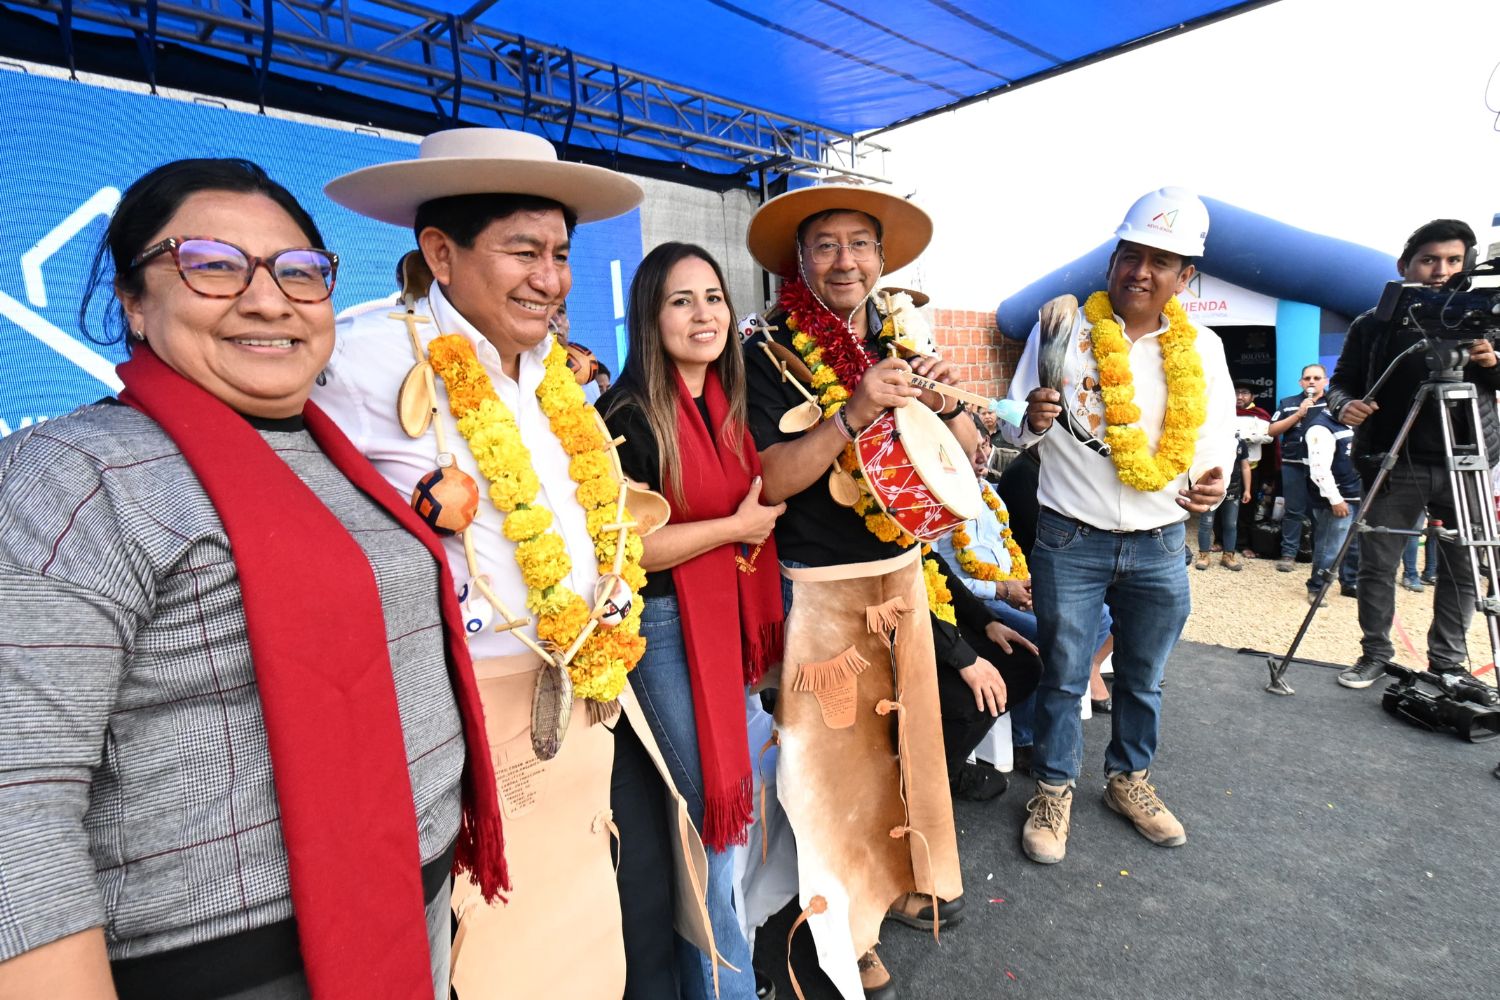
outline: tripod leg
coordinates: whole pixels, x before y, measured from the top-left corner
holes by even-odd
[[[1464,552],[1468,577],[1474,589],[1474,609],[1485,616],[1491,651],[1491,664],[1500,663],[1500,595],[1500,529],[1497,521],[1489,464],[1475,390],[1472,385],[1462,383],[1443,387],[1447,395],[1440,395],[1439,415],[1447,462],[1447,476],[1455,513],[1456,543]],[[1467,401],[1468,425],[1475,439],[1472,445],[1458,442],[1453,419],[1453,408]],[[1480,548],[1486,556],[1481,570]]]
[[[1326,595],[1329,588],[1353,540],[1362,527],[1366,518],[1395,465],[1423,404],[1431,393],[1431,387],[1425,383],[1419,390],[1416,399],[1404,418],[1385,460],[1381,465],[1335,558],[1328,576],[1322,581],[1316,596],[1289,648],[1279,661],[1272,656],[1266,661],[1270,672],[1270,679],[1265,689],[1269,694],[1290,695],[1296,692],[1284,681],[1284,676]]]

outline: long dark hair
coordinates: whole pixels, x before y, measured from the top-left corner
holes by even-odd
[[[713,269],[730,315],[725,347],[712,367],[717,373],[729,405],[725,421],[716,433],[728,441],[743,464],[746,460],[742,447],[746,423],[746,381],[744,361],[736,330],[736,316],[723,272],[716,259],[700,246],[670,241],[654,248],[641,262],[631,283],[627,313],[628,333],[628,355],[607,407],[610,414],[624,404],[636,405],[645,415],[659,449],[661,480],[671,501],[682,502],[681,464],[677,424],[677,392],[673,363],[664,346],[659,323],[671,269],[685,259],[702,259]]]
[[[107,347],[125,341],[127,323],[121,305],[106,309],[99,335],[89,330],[87,314],[94,296],[105,288],[138,296],[145,286],[138,269],[130,267],[132,260],[190,196],[207,190],[266,195],[283,209],[306,235],[309,246],[327,249],[322,236],[310,215],[287,189],[269,177],[263,168],[250,160],[235,158],[180,159],[160,165],[136,180],[124,193],[95,252],[79,311],[79,328],[90,341]]]

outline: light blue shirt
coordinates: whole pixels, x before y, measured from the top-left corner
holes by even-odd
[[[978,519],[965,522],[964,529],[972,540],[968,550],[979,560],[995,564],[1004,574],[1011,571],[1012,559],[1005,546],[998,518],[984,505],[985,512]],[[936,541],[934,546],[970,593],[982,600],[993,600],[997,598],[997,582],[976,579],[965,572],[958,562],[951,533]],[[982,494],[983,488],[977,481],[974,488]],[[1006,510],[1002,501],[1000,510]]]

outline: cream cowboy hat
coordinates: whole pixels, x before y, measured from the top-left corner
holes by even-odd
[[[867,187],[853,185],[825,184],[789,191],[770,200],[760,207],[751,220],[747,232],[747,247],[756,261],[769,272],[785,276],[795,272],[797,263],[796,240],[797,228],[808,217],[825,211],[838,210],[863,212],[879,220],[882,228],[881,239],[886,272],[894,271],[912,262],[929,245],[933,224],[927,213],[906,199]]]
[[[323,190],[330,199],[362,215],[399,226],[412,227],[419,205],[438,198],[472,194],[524,194],[556,200],[575,213],[579,222],[597,221],[624,214],[642,202],[644,189],[624,175],[600,167],[558,160],[554,146],[544,138],[520,131],[494,128],[464,128],[435,132],[422,140],[417,158],[366,167],[335,178]]]

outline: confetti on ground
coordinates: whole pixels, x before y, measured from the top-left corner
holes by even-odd
[[[1327,808],[1332,810],[1335,806],[1331,803],[1327,803]]]
[[[1120,870],[1119,874],[1123,877],[1129,876],[1128,870]]]
[[[1004,970],[1006,976],[1013,981],[1017,981],[1017,976],[1012,972],[1008,968]]]
[[[1232,795],[1232,791],[1230,790],[1226,790],[1225,794],[1228,795]]]
[[[1432,871],[1431,873],[1430,871],[1425,873],[1426,877],[1430,879],[1434,877]]]
[[[1100,883],[1096,883],[1096,888],[1102,888],[1102,882]]]
[[[988,901],[989,904],[1002,904],[1006,901],[1002,898],[990,898]]]
[[[986,881],[994,879],[993,878],[993,873],[989,873],[986,877]]]

